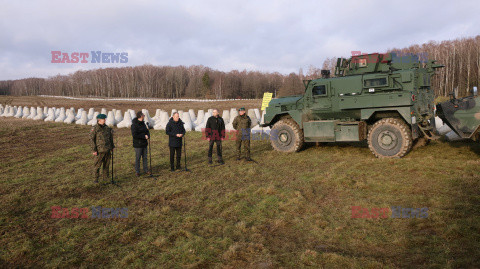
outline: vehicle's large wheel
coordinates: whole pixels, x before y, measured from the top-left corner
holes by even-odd
[[[412,146],[412,138],[411,131],[408,125],[404,123],[401,119],[393,118],[385,118],[378,121],[373,125],[368,134],[368,144],[370,149],[375,156],[379,158],[400,158],[406,155],[410,150]]]
[[[294,152],[299,151],[303,147],[304,143],[304,138],[303,131],[293,119],[289,118],[283,118],[274,124],[270,134],[272,147],[277,151],[288,152]]]

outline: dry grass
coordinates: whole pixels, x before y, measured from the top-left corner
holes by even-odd
[[[135,178],[133,168],[133,153],[129,130],[117,130],[116,173],[118,185],[94,185],[90,172],[92,161],[88,145],[88,127],[82,126],[0,118],[0,207],[0,264],[4,267],[130,267],[246,268],[310,267],[317,268],[408,268],[413,267],[480,268],[480,188],[480,144],[471,142],[436,142],[412,152],[404,158],[391,160],[376,159],[363,143],[328,144],[324,146],[310,146],[296,154],[284,154],[273,151],[267,140],[252,142],[253,157],[257,162],[234,161],[234,142],[228,140],[224,145],[226,164],[221,166],[206,165],[206,144],[199,133],[187,133],[187,142],[190,172],[169,172],[168,167],[167,136],[161,131],[152,131],[153,163],[157,181],[147,177]],[[424,219],[351,219],[351,206],[374,207],[429,207],[429,216]],[[127,219],[52,219],[50,207],[58,205],[64,207],[127,207],[129,214]]]

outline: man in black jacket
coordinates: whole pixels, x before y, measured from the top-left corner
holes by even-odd
[[[148,169],[148,162],[147,153],[148,139],[150,138],[150,134],[147,126],[144,121],[145,116],[142,111],[138,111],[136,115],[137,117],[132,120],[131,131],[133,139],[133,146],[135,150],[135,164],[136,176],[140,176],[140,159],[143,158],[143,166],[144,172],[148,175],[152,174]]]
[[[166,126],[166,134],[169,135],[170,159],[171,171],[175,171],[174,166],[175,152],[176,154],[176,169],[182,169],[180,164],[181,158],[182,138],[186,131],[184,127],[184,123],[179,117],[178,112],[175,112],[170,119]]]
[[[225,138],[225,124],[223,118],[219,114],[218,110],[214,109],[212,113],[213,116],[209,117],[206,124],[205,134],[208,141],[209,141],[208,160],[209,163],[212,164],[212,156],[214,143],[216,143],[217,148],[216,153],[217,153],[218,163],[224,164],[222,156],[222,142]]]

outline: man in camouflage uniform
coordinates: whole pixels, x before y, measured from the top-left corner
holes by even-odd
[[[92,153],[95,157],[94,167],[95,177],[95,183],[98,183],[99,175],[99,170],[103,165],[103,170],[102,174],[104,180],[108,179],[109,175],[109,165],[112,152],[114,148],[113,137],[113,131],[110,127],[105,124],[105,120],[107,116],[104,114],[99,114],[97,117],[97,124],[91,129],[90,134],[91,145]]]
[[[237,160],[241,160],[241,148],[242,144],[243,144],[247,162],[248,161],[251,161],[250,154],[250,134],[252,122],[249,116],[247,116],[245,112],[245,108],[239,108],[239,114],[234,120],[232,124],[234,129],[237,130],[236,142],[237,156]]]

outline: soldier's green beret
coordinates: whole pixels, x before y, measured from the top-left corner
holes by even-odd
[[[98,114],[97,117],[97,119],[106,119],[107,117],[107,115],[103,114]]]
[[[242,107],[238,110],[241,111],[245,111],[245,109],[246,108]]]

